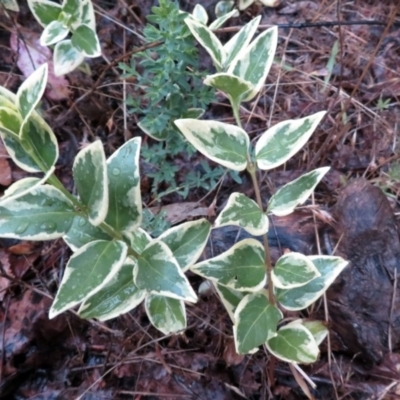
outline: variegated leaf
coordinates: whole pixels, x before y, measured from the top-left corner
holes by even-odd
[[[66,38],[69,32],[69,28],[65,26],[62,22],[56,20],[49,23],[45,28],[40,38],[40,46],[49,46],[58,42]]]
[[[256,31],[261,19],[261,15],[252,20],[241,28],[224,46],[224,49],[227,55],[224,66],[224,68],[229,68],[230,64],[235,62],[236,57],[238,57],[239,53],[247,48]]]
[[[150,243],[153,239],[151,237],[146,231],[141,228],[138,228],[133,231],[129,232],[126,232],[128,231],[123,232],[124,239],[136,253],[141,254],[144,250]]]
[[[23,178],[15,182],[4,191],[4,195],[0,199],[0,204],[4,201],[14,200],[27,194],[39,186],[43,185],[53,173],[56,167],[52,167],[44,176],[43,178],[39,178],[31,177]]]
[[[215,227],[218,227],[228,225],[233,225],[241,227],[251,234],[255,236],[266,234],[268,230],[269,221],[265,213],[262,212],[256,202],[250,199],[246,196],[240,193],[232,193],[230,196],[226,205],[220,213],[215,221]]]
[[[281,360],[291,363],[306,363],[306,364],[315,362],[318,358],[319,352],[318,346],[313,336],[305,326],[301,324],[290,324],[279,329],[276,336],[269,339],[266,343],[268,350],[276,357]]]
[[[71,43],[79,52],[88,57],[97,57],[101,55],[101,50],[99,41],[95,31],[94,31],[88,26],[84,25],[80,25],[73,33],[71,39]]]
[[[246,132],[242,129],[236,126],[216,121],[207,121],[192,119],[180,119],[175,121],[176,125],[189,142],[200,152],[210,159],[224,166],[233,170],[239,171],[246,170],[249,145],[249,138]]]
[[[141,289],[151,293],[192,302],[197,302],[197,297],[185,275],[182,271],[168,246],[161,241],[156,240],[150,243],[142,253],[138,259],[138,266],[134,270],[134,283]]]
[[[278,259],[272,272],[272,277],[275,287],[283,289],[288,289],[297,287],[301,287],[321,275],[320,273],[309,258],[301,253],[291,252],[292,253],[285,254]]]
[[[201,220],[187,222],[169,229],[162,234],[158,239],[164,242],[171,250],[181,269],[185,271],[196,262],[202,253],[206,245],[211,229],[211,225],[206,219],[199,219]]]
[[[214,282],[213,283],[221,301],[228,313],[233,323],[235,322],[234,317],[234,313],[241,300],[249,293],[247,292],[241,292],[225,286],[217,284],[218,283]]]
[[[269,201],[267,211],[272,213],[277,216],[285,216],[293,212],[295,208],[305,202],[313,192],[315,188],[325,175],[329,171],[330,167],[323,167],[305,174],[293,181],[287,184],[281,188],[273,195]]]
[[[234,326],[234,336],[236,349],[237,353],[242,354],[253,353],[257,351],[259,346],[263,344],[269,339],[275,336],[278,322],[284,317],[280,310],[269,302],[267,292],[264,290],[257,293],[246,295],[241,301],[237,307],[234,314],[235,323]]]
[[[31,240],[49,240],[61,237],[68,231],[76,214],[72,205],[68,199],[57,189],[49,185],[39,186],[20,197],[2,201],[0,204],[0,237],[13,238]]]
[[[218,29],[228,20],[233,17],[237,17],[240,15],[239,14],[238,10],[234,9],[227,13],[221,16],[220,16],[209,25],[209,29],[214,30]]]
[[[324,110],[315,114],[300,119],[283,121],[272,127],[262,134],[255,146],[255,152],[258,167],[263,170],[269,170],[277,167],[281,165],[291,158],[295,154],[304,146],[326,113]]]
[[[312,280],[305,285],[297,288],[287,289],[276,289],[276,294],[277,300],[286,310],[295,311],[305,309],[317,300],[327,289],[346,266],[348,262],[339,257],[329,256],[308,256],[319,272],[320,276]]]
[[[61,5],[53,1],[45,0],[28,0],[28,4],[31,11],[36,19],[41,26],[45,27],[53,21],[57,20],[62,10]]]
[[[246,81],[250,82],[254,86],[253,90],[246,95],[243,101],[249,101],[260,91],[264,84],[273,61],[277,45],[278,32],[277,27],[272,27],[262,33],[246,48],[238,54],[229,67],[227,72],[241,78]]]
[[[71,227],[63,238],[63,239],[74,253],[80,248],[85,245],[93,241],[98,240],[112,240],[112,238],[101,229],[98,227],[94,226],[85,218],[80,216],[76,216],[73,221]]]
[[[266,282],[264,249],[261,243],[254,239],[246,239],[237,243],[224,253],[212,258],[194,265],[190,268],[195,273],[220,284],[241,291],[256,291],[262,289]]]
[[[108,185],[107,168],[103,146],[100,140],[97,140],[80,151],[76,157],[73,166],[73,174],[74,180],[80,199],[88,208],[89,221],[95,226],[99,225],[105,220],[108,209],[109,198]]]
[[[49,312],[50,319],[84,301],[99,291],[111,281],[119,270],[126,259],[127,247],[125,243],[120,241],[111,241],[98,240],[89,243],[78,250],[73,254],[69,260],[56,296]]]
[[[4,129],[7,133],[9,131],[16,135],[19,135],[19,133],[22,123],[23,122],[20,114],[16,111],[11,108],[5,107],[0,107],[0,129]]]
[[[251,83],[233,75],[226,73],[218,73],[216,74],[207,76],[205,80],[204,79],[204,84],[212,87],[225,93],[234,105],[238,106],[247,93],[255,87]]]
[[[20,10],[18,4],[19,3],[15,0],[1,0],[0,3],[2,3],[2,6],[4,6],[4,8],[10,11],[19,12]]]
[[[80,0],[82,7],[82,13],[80,22],[76,23],[77,24],[72,23],[71,25],[73,29],[75,29],[81,24],[87,25],[88,26],[94,31],[96,31],[96,23],[94,11],[93,7],[92,2],[91,0]]]
[[[76,68],[82,63],[84,59],[84,55],[82,54],[72,45],[71,40],[64,40],[57,43],[54,49],[54,71],[56,76],[60,76],[68,73],[72,71]]]
[[[80,307],[78,313],[81,318],[95,318],[101,321],[105,321],[117,317],[134,309],[145,299],[146,292],[137,288],[133,281],[133,270],[135,263],[128,257],[122,266],[115,274],[111,281],[99,291],[84,301]]]
[[[26,121],[30,116],[39,102],[43,94],[47,84],[48,68],[48,64],[44,64],[36,69],[21,85],[18,90],[16,99],[16,103],[19,110],[21,114],[23,120]]]
[[[184,302],[181,300],[153,294],[154,295],[148,295],[145,300],[145,307],[147,315],[152,325],[166,335],[184,330],[186,327],[186,312]]]
[[[66,21],[69,27],[70,26],[74,26],[78,25],[82,23],[83,5],[83,1],[81,0],[64,0],[62,6],[63,10],[63,14],[66,16]]]
[[[195,19],[205,25],[207,25],[208,20],[208,16],[207,12],[204,7],[200,4],[196,4],[193,10],[192,15]]]
[[[197,21],[192,18],[186,18],[185,21],[191,32],[196,39],[209,54],[217,70],[220,70],[225,60],[225,52],[223,46],[219,40],[211,30],[200,22]]]
[[[327,336],[329,332],[326,326],[327,326],[327,322],[315,320],[299,319],[292,321],[286,326],[301,324],[308,329],[314,338],[318,346],[320,345]]]
[[[142,215],[142,207],[140,187],[139,160],[141,138],[137,137],[128,141],[110,156],[107,162],[108,188],[109,194],[109,204],[106,222],[119,231],[132,231],[138,227],[141,223]]]

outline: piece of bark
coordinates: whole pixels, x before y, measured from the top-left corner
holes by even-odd
[[[357,179],[348,184],[342,191],[335,207],[334,216],[337,222],[333,239],[339,242],[337,254],[349,260],[349,264],[329,289],[327,295],[331,328],[341,341],[341,350],[345,350],[370,365],[379,363],[385,354],[389,352],[389,336],[391,336],[391,347],[394,349],[400,345],[400,298],[398,294],[399,284],[394,289],[394,277],[400,275],[400,242],[395,217],[388,200],[380,189],[373,186],[363,179]],[[392,308],[394,291],[396,291],[394,304]]]

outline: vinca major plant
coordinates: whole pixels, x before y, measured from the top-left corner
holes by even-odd
[[[41,173],[41,177],[26,177],[12,184],[0,200],[0,237],[30,240],[47,240],[62,238],[72,252],[49,313],[50,319],[79,305],[78,314],[83,318],[95,318],[104,321],[130,311],[143,302],[149,319],[154,326],[165,334],[183,331],[186,326],[185,303],[197,302],[197,296],[185,274],[189,270],[212,281],[232,321],[237,353],[253,353],[263,344],[277,358],[293,363],[312,363],[318,358],[318,345],[328,332],[322,323],[306,320],[284,321],[282,309],[293,311],[305,309],[321,296],[347,264],[345,260],[332,256],[306,256],[295,252],[283,255],[272,269],[266,234],[268,230],[268,214],[287,215],[307,199],[329,168],[320,168],[306,174],[282,187],[272,196],[266,209],[261,205],[256,170],[269,170],[283,164],[302,148],[326,113],[322,112],[300,119],[284,121],[266,130],[252,147],[248,134],[242,127],[239,116],[240,104],[255,97],[262,87],[272,63],[277,43],[277,28],[272,28],[260,34],[251,42],[260,21],[259,17],[250,21],[223,46],[208,25],[189,15],[185,21],[194,36],[211,56],[218,73],[205,77],[204,83],[226,94],[230,101],[237,126],[216,121],[182,118],[175,121],[177,128],[196,149],[222,166],[237,171],[247,170],[253,180],[256,202],[241,193],[233,193],[212,226],[205,218],[188,222],[168,229],[155,239],[141,228],[142,212],[139,166],[140,138],[136,137],[128,141],[107,159],[101,141],[95,141],[78,152],[72,170],[77,194],[69,193],[54,173],[59,151],[56,138],[51,128],[35,110],[45,89],[48,71],[46,63],[38,68],[20,87],[16,94],[0,86],[0,135],[10,156],[19,167],[30,173]],[[211,228],[235,224],[255,236],[263,235],[263,242],[250,238],[242,240],[218,256],[198,262],[209,238]]]

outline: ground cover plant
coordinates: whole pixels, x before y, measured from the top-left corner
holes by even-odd
[[[165,335],[186,330],[197,295],[198,280],[192,273],[212,280],[233,325],[225,329],[228,335],[234,334],[234,351],[239,354],[254,353],[263,344],[271,354],[294,365],[317,361],[319,356],[318,344],[327,333],[326,324],[298,318],[298,312],[319,298],[347,263],[340,257],[303,255],[295,251],[279,257],[272,270],[266,233],[269,229],[267,214],[282,217],[289,215],[309,197],[329,169],[323,166],[290,180],[275,192],[268,202],[261,200],[259,175],[262,170],[274,177],[274,169],[291,162],[308,140],[325,114],[320,106],[306,117],[283,120],[258,131],[256,136],[242,125],[241,109],[258,97],[273,62],[277,40],[276,28],[262,29],[255,35],[260,19],[256,17],[237,29],[224,46],[212,32],[203,9],[199,6],[189,15],[182,15],[186,36],[192,34],[210,54],[217,72],[210,68],[203,82],[228,97],[235,119],[228,122],[200,119],[200,115],[177,115],[170,120],[174,133],[183,144],[185,139],[208,158],[221,166],[220,171],[229,168],[237,172],[247,172],[251,179],[256,201],[235,190],[217,217],[213,226],[204,218],[167,228],[155,239],[143,228],[142,191],[139,170],[141,141],[138,135],[109,152],[102,142],[93,138],[79,151],[73,163],[72,170],[76,192],[55,175],[55,165],[59,158],[59,148],[55,134],[40,114],[38,106],[47,82],[48,68],[44,63],[13,92],[2,87],[0,94],[1,135],[10,157],[20,169],[37,175],[16,180],[4,193],[0,206],[1,217],[0,230],[2,235],[11,239],[44,240],[63,238],[72,252],[50,311],[50,316],[55,317],[80,304],[79,316],[104,321],[115,317],[130,318],[127,313],[143,302],[148,320]],[[240,241],[218,256],[199,261],[212,229],[234,224],[254,236],[264,236],[260,241],[250,238]],[[282,318],[284,309],[292,313],[296,317]],[[168,100],[170,91],[163,96]],[[192,277],[189,282],[186,272]]]

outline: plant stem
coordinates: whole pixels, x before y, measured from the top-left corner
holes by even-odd
[[[272,265],[271,261],[269,245],[268,240],[267,233],[264,233],[262,237],[263,237],[263,242],[265,254],[265,263],[267,275],[268,285],[268,290],[269,300],[272,306],[276,304],[276,302],[272,278]],[[261,211],[263,211],[263,206],[260,193],[258,182],[256,174],[256,168],[254,164],[251,160],[248,160],[248,165],[247,170],[251,177],[256,198],[257,203]]]
[[[271,261],[269,245],[268,240],[267,233],[262,234],[265,257],[265,264],[267,276],[268,284],[268,290],[269,300],[272,305],[276,305],[276,301],[274,293],[274,289],[272,279],[272,265]],[[252,180],[254,190],[257,204],[263,213],[263,206],[260,193],[256,172],[256,167],[248,153],[247,158],[247,170]],[[233,111],[237,125],[242,128],[239,112],[240,102],[234,102],[230,98]]]

